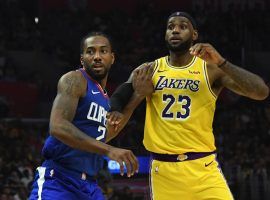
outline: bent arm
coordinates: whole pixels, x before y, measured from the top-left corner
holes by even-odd
[[[84,151],[101,154],[103,155],[109,153],[110,146],[94,139],[90,137],[81,131],[71,123],[75,115],[77,106],[78,104],[79,98],[83,96],[86,90],[86,80],[82,78],[81,74],[77,72],[70,72],[64,75],[59,81],[57,95],[54,101],[51,113],[50,120],[50,134],[58,139],[70,147]]]
[[[269,93],[269,89],[267,85],[264,82],[262,78],[261,78],[257,75],[250,72],[231,63],[227,61],[226,62],[223,66],[219,67],[226,75],[221,78],[222,85],[241,95],[257,100],[263,100],[268,97]]]
[[[154,62],[149,62],[151,63],[145,63],[141,65],[134,70],[132,72],[129,77],[127,81],[119,86],[112,95],[110,99],[111,111],[116,111],[121,112],[123,109],[128,103],[133,94],[134,90],[132,83],[134,74],[140,73],[140,75],[148,75],[152,73],[154,68]]]
[[[145,97],[139,95],[135,92],[134,92],[131,97],[128,103],[122,111],[122,113],[118,112],[119,111],[114,111],[110,113],[108,119],[107,128],[108,132],[107,133],[106,142],[110,141],[111,140],[116,137],[119,133],[125,126],[128,122],[133,113],[136,108],[142,101]],[[118,121],[119,119],[119,122],[115,122]]]
[[[269,94],[269,89],[262,79],[258,76],[250,72],[231,63],[225,60],[219,53],[211,44],[205,43],[198,43],[190,48],[190,53],[201,58],[207,62],[208,66],[217,68],[214,71],[222,70],[223,74],[222,76],[214,76],[214,80],[221,84],[219,88],[226,87],[231,90],[241,95],[243,95],[252,99],[258,100],[262,100],[266,98]]]
[[[108,135],[106,141],[110,140],[117,136],[119,132],[123,129],[129,120],[137,106],[144,100],[146,96],[153,92],[153,87],[151,77],[152,79],[152,75],[154,68],[154,61],[149,63],[143,64],[134,70],[130,76],[127,82],[125,82],[126,86],[121,85],[113,94],[111,98],[111,108],[121,107],[123,109],[112,109],[112,111],[109,115],[108,120]],[[123,104],[123,101],[120,100],[124,98],[126,103]],[[129,84],[129,87],[126,85]]]

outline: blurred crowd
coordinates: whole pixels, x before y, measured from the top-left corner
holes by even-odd
[[[79,67],[79,48],[80,38],[91,30],[99,30],[104,31],[112,37],[117,59],[109,78],[108,88],[110,95],[118,85],[127,79],[130,72],[137,66],[144,62],[149,61],[167,54],[164,39],[166,20],[171,11],[179,10],[177,8],[160,10],[152,1],[139,1],[134,13],[128,13],[121,10],[112,10],[107,13],[89,12],[82,6],[76,9],[51,10],[40,12],[30,12],[25,1],[13,0],[1,0],[0,5],[0,81],[15,82],[21,81],[33,83],[38,87],[40,104],[45,104],[48,109],[55,94],[56,81],[38,70],[40,66],[30,66],[27,70],[15,64],[11,51],[28,51],[41,52],[51,59],[55,61],[53,66],[48,66],[60,74]],[[218,152],[218,157],[225,175],[236,199],[255,200],[263,200],[270,199],[270,110],[269,99],[263,102],[255,102],[242,97],[241,98],[225,90],[220,96],[215,117],[214,130]],[[243,63],[243,48],[247,51],[270,51],[270,43],[267,37],[270,33],[270,4],[267,0],[251,4],[233,1],[225,6],[218,0],[195,1],[187,11],[193,15],[199,25],[200,41],[211,43],[229,60],[239,65]],[[36,121],[12,120],[6,117],[19,117],[10,115],[7,99],[0,95],[0,111],[2,119],[0,125],[0,200],[22,200],[26,199],[30,189],[35,169],[42,161],[40,154],[42,146],[47,134],[47,121]],[[144,121],[144,103],[136,111],[128,124],[118,137],[111,142],[114,145],[131,149],[138,155],[148,155],[142,144]],[[109,199],[135,199],[131,189],[126,185],[122,188],[113,188],[113,179],[106,168],[98,176],[99,182]],[[268,83],[270,80],[269,74],[261,71],[261,75]],[[49,116],[40,112],[35,113],[34,117]]]
[[[51,80],[50,76],[46,76],[38,71],[39,66],[29,67],[28,73],[15,64],[10,55],[10,51],[30,51],[41,52],[47,55],[51,60],[55,60],[54,66],[47,66],[55,69],[56,73],[76,69],[79,65],[79,49],[80,39],[89,32],[95,30],[103,31],[109,34],[113,40],[113,46],[116,53],[116,62],[111,71],[109,86],[113,89],[120,83],[126,80],[131,71],[137,66],[144,62],[149,61],[167,54],[164,38],[167,18],[172,11],[181,10],[181,8],[160,9],[154,2],[149,0],[143,1],[138,1],[134,13],[128,13],[123,10],[117,9],[110,10],[106,13],[88,12],[87,7],[78,9],[52,9],[44,11],[40,7],[29,11],[34,4],[33,1],[26,2],[17,0],[2,0],[0,4],[0,80],[14,81],[19,80],[29,81],[38,84],[46,93],[49,86],[54,88],[56,80]],[[270,33],[270,28],[266,25],[270,23],[270,4],[268,0],[263,0],[251,2],[247,1],[241,3],[235,0],[223,6],[222,1],[214,0],[206,0],[202,1],[195,1],[186,11],[190,12],[194,17],[198,24],[199,30],[199,41],[208,42],[212,44],[221,52],[223,56],[235,63],[242,64],[243,60],[243,48],[246,51],[269,51],[270,43],[267,37]],[[41,10],[37,13],[37,9]]]
[[[3,120],[0,124],[0,139],[1,143],[0,148],[0,200],[26,200],[33,180],[34,169],[41,163],[41,158],[40,154],[43,142],[45,137],[46,137],[47,123],[46,124],[39,122],[36,123],[32,121],[26,122],[19,120]]]

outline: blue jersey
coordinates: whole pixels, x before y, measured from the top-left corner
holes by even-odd
[[[105,142],[106,134],[106,115],[110,108],[109,103],[109,99],[107,95],[103,90],[100,85],[87,74],[84,69],[79,69],[79,70],[87,80],[87,92],[85,97],[79,99],[79,100],[75,116],[72,122],[76,127],[89,136],[95,139],[100,141]],[[46,160],[43,164],[44,167],[55,167],[59,166],[68,169],[79,172],[79,173],[84,172],[91,176],[94,176],[98,170],[102,168],[103,164],[103,157],[100,155],[94,153],[90,153],[71,148],[60,141],[51,135],[47,139],[45,143],[43,148],[42,153]]]

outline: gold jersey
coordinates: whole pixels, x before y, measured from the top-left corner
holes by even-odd
[[[211,88],[208,78],[206,64],[202,59],[194,56],[192,60],[188,65],[179,67],[170,65],[168,61],[168,57],[163,57],[155,61],[156,65],[152,79],[155,90],[151,97],[147,97],[146,118],[144,132],[144,138],[143,142],[147,150],[157,153],[168,154],[179,154],[189,152],[210,152],[216,150],[212,126],[216,102],[216,96],[211,89]]]

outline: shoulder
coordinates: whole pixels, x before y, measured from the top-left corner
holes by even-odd
[[[71,94],[82,96],[85,94],[87,86],[87,82],[86,80],[80,71],[70,71],[62,76],[59,80],[58,85],[58,91],[67,92]]]

